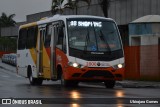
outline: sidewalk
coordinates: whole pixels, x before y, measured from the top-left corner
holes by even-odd
[[[1,58],[0,60],[0,68],[3,69],[13,72],[17,73],[16,72],[16,67],[5,63],[2,63]]]
[[[124,88],[160,88],[160,82],[148,81],[136,81],[128,80],[124,80],[122,81],[118,81],[116,82],[116,86],[120,86]]]

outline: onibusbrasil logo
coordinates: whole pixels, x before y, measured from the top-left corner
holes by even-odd
[[[42,104],[42,100],[36,99],[2,99],[2,104],[7,104],[5,105],[10,104]]]

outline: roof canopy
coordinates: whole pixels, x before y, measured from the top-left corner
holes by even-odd
[[[142,17],[141,17],[131,22],[132,23],[151,23],[160,22],[160,15],[147,15]]]

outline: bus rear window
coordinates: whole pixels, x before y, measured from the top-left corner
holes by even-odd
[[[19,32],[18,46],[19,51],[20,50],[25,49],[26,45],[27,31],[27,29],[21,29]]]

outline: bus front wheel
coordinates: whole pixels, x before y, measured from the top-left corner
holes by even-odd
[[[63,74],[61,76],[61,85],[65,87],[68,87],[70,85],[69,82],[70,81],[65,80]]]
[[[105,81],[104,84],[106,88],[114,88],[115,84],[115,80],[107,80],[109,81]]]
[[[65,80],[63,74],[61,76],[61,85],[65,87],[77,87],[79,82],[77,81],[75,81]]]

